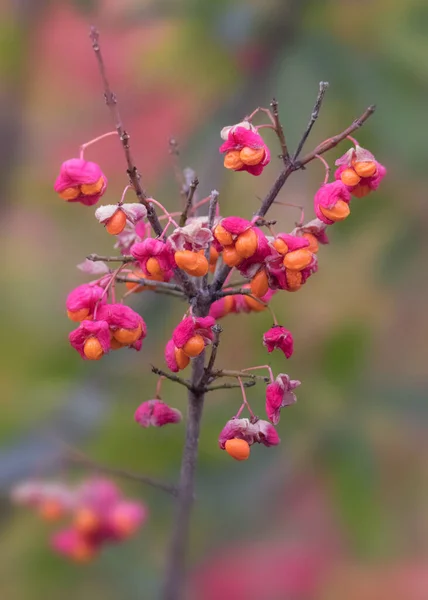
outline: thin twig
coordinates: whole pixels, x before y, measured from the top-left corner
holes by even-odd
[[[270,382],[270,378],[265,376],[257,375],[246,372],[235,370],[218,369],[212,371],[212,376],[217,377],[215,378],[224,377],[247,378],[254,380],[261,380],[265,382]]]
[[[220,334],[222,333],[222,329],[220,325],[216,323],[212,328],[214,335],[211,352],[210,358],[207,366],[205,369],[205,373],[202,379],[201,384],[202,385],[206,384],[209,380],[213,368],[215,363],[218,348],[220,340]]]
[[[149,286],[155,288],[179,292],[183,295],[183,289],[177,284],[167,282],[152,280],[138,277],[133,274],[128,276],[119,275],[115,278],[119,282],[125,282],[136,283],[142,285]]]
[[[318,95],[314,106],[311,115],[309,122],[305,131],[299,143],[292,162],[296,162],[297,159],[313,127],[315,122],[318,117],[319,113],[323,100],[325,94],[329,86],[329,82],[320,82]]]
[[[216,292],[215,297],[217,299],[218,299],[229,296],[236,295],[241,295],[254,296],[249,288],[241,288],[239,289],[233,289]],[[257,300],[261,303],[265,304],[263,301],[255,297],[253,298]]]
[[[164,371],[152,365],[151,364],[151,368],[153,373],[164,377],[172,381],[181,385],[185,386],[188,390],[193,391],[194,387],[191,383],[177,376]]]
[[[69,450],[64,458],[66,462],[95,470],[99,472],[139,482],[164,491],[174,496],[178,496],[178,488],[171,484],[166,483],[148,476],[142,475],[138,473],[102,464],[94,460],[89,458],[81,452],[74,450]]]
[[[196,189],[199,184],[199,180],[196,176],[191,182],[187,196],[186,203],[185,207],[179,221],[179,226],[184,227],[186,223],[188,216],[189,211],[192,205],[193,199]]]
[[[135,262],[136,259],[132,256],[125,255],[123,256],[104,256],[93,253],[85,257],[89,260],[94,262],[98,261],[109,262],[119,262],[126,263]]]
[[[272,187],[263,201],[261,206],[256,215],[260,217],[264,217],[281,190],[286,181],[291,173],[300,169],[316,158],[316,155],[320,155],[332,149],[354,131],[363,125],[364,122],[372,115],[375,110],[375,106],[373,105],[367,108],[365,112],[346,129],[335,136],[326,140],[317,146],[314,150],[307,154],[300,160],[287,166],[278,176]]]
[[[236,384],[227,382],[227,383],[216,385],[206,387],[204,391],[207,392],[215,391],[223,389],[241,388],[241,384]],[[247,388],[255,386],[257,382],[254,380],[252,380],[247,382],[243,382],[242,385],[246,388]]]
[[[216,190],[212,190],[210,196],[209,206],[208,211],[208,228],[212,231],[214,223],[217,209],[219,192]],[[203,278],[202,284],[202,288],[207,291],[208,287],[208,272]],[[209,264],[210,258],[210,245],[208,245],[205,251],[205,257]]]
[[[281,157],[285,165],[289,164],[290,159],[285,137],[282,125],[279,118],[278,105],[277,101],[274,97],[271,103],[272,113],[274,118],[275,126],[275,130],[277,135],[280,142],[282,152]]]
[[[171,157],[172,164],[175,178],[178,184],[181,196],[186,195],[185,190],[185,181],[182,169],[180,168],[179,159],[180,153],[179,149],[179,145],[177,141],[174,137],[170,137],[169,142],[169,153]]]
[[[346,129],[340,133],[326,140],[320,144],[311,152],[307,154],[299,161],[295,165],[295,169],[300,169],[319,155],[323,154],[336,146],[353,132],[361,127],[365,122],[375,111],[376,106],[372,105],[367,108],[365,112]]]
[[[135,165],[131,154],[129,141],[130,136],[124,128],[117,105],[117,99],[115,95],[112,91],[108,80],[99,42],[99,32],[93,25],[90,30],[90,38],[92,42],[92,47],[96,57],[100,74],[102,79],[106,104],[109,108],[124,151],[127,164],[127,171],[130,181],[140,203],[141,203],[147,208],[147,217],[156,235],[161,236],[163,229],[154,207],[149,201],[148,197],[141,184],[141,179],[140,174]]]

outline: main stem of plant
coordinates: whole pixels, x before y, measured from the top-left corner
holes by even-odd
[[[170,541],[167,552],[164,582],[162,593],[162,600],[180,600],[184,597],[186,582],[186,552],[188,545],[191,512],[194,499],[194,485],[199,443],[199,438],[205,393],[189,390],[188,395],[188,405],[186,434],[181,466],[180,480]],[[205,375],[205,351],[192,362],[192,371],[191,382],[194,389],[202,388],[201,383]],[[195,303],[194,314],[198,316],[207,316],[212,301],[211,294],[206,294],[206,290],[200,290],[200,303]]]

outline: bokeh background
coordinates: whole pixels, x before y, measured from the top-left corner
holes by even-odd
[[[296,144],[309,116],[321,79],[332,84],[307,149],[344,128],[372,102],[379,110],[357,136],[390,171],[377,193],[353,202],[351,219],[333,228],[330,246],[321,249],[319,273],[297,294],[279,294],[272,303],[282,323],[295,333],[295,353],[286,365],[281,353],[267,356],[259,340],[271,323],[268,314],[227,318],[218,364],[238,368],[265,362],[302,380],[296,405],[284,412],[279,428],[282,444],[276,448],[255,447],[249,461],[237,464],[217,448],[218,431],[239,406],[239,391],[211,394],[205,410],[192,532],[189,599],[280,600],[424,600],[428,599],[427,316],[426,100],[428,84],[428,7],[424,0],[216,0],[113,0],[86,1],[6,0],[0,7],[0,110],[1,295],[0,542],[1,596],[10,600],[156,598],[172,516],[172,499],[135,483],[121,482],[128,494],[146,500],[151,518],[138,536],[128,543],[107,549],[95,562],[81,567],[66,562],[49,551],[50,527],[28,511],[9,506],[9,487],[25,477],[51,475],[58,458],[58,440],[66,441],[99,461],[174,480],[178,474],[184,425],[142,431],[132,420],[138,403],[153,396],[156,382],[148,363],[163,365],[162,349],[183,309],[179,301],[146,293],[133,300],[150,326],[142,353],[120,352],[95,363],[84,362],[69,348],[64,302],[69,289],[88,279],[75,267],[89,252],[111,252],[111,239],[94,219],[92,209],[62,203],[51,189],[61,161],[76,155],[80,144],[112,128],[88,38],[89,24],[98,24],[109,73],[146,187],[172,210],[180,201],[167,148],[170,134],[180,141],[182,166],[191,166],[199,173],[201,198],[215,186],[220,192],[222,214],[253,214],[281,166],[275,159],[259,178],[224,171],[218,150],[219,130],[277,96],[290,146]],[[116,202],[126,182],[122,155],[116,139],[111,137],[85,155],[101,164],[111,183],[105,201]],[[320,164],[292,176],[281,194],[281,200],[304,205],[310,218],[313,194],[324,177]],[[165,383],[163,399],[185,411],[185,397],[181,388]],[[271,213],[290,231],[297,217],[293,208],[277,207]],[[264,391],[261,386],[248,392],[256,412],[263,413]],[[60,467],[56,476],[73,479],[87,473]],[[331,163],[348,148],[346,143],[327,156]],[[277,141],[268,132],[265,137],[273,149]]]

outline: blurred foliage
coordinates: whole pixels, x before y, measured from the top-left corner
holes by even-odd
[[[5,496],[14,472],[24,469],[33,437],[57,434],[55,423],[64,410],[76,411],[65,437],[99,461],[171,479],[177,479],[184,427],[145,432],[134,425],[132,415],[138,403],[153,396],[156,383],[148,364],[162,364],[164,343],[185,306],[145,295],[134,300],[150,327],[142,353],[116,353],[96,365],[83,363],[68,347],[64,301],[69,289],[85,279],[74,268],[90,251],[111,252],[110,240],[84,207],[61,205],[51,187],[61,161],[76,153],[80,144],[110,127],[87,37],[88,22],[99,24],[111,78],[148,188],[171,209],[179,198],[166,147],[169,134],[179,136],[182,166],[191,164],[199,173],[201,198],[214,187],[220,188],[222,213],[248,215],[255,211],[279,168],[275,159],[260,179],[225,172],[218,154],[219,128],[278,97],[289,144],[295,146],[308,119],[320,79],[332,84],[307,148],[341,130],[374,101],[379,110],[357,136],[390,170],[378,193],[353,202],[351,218],[332,229],[331,244],[320,251],[320,271],[299,293],[277,296],[272,303],[281,321],[293,331],[296,350],[285,366],[282,355],[266,355],[260,340],[271,319],[264,314],[227,319],[219,356],[220,364],[238,368],[268,361],[275,372],[286,371],[302,381],[297,404],[285,412],[278,428],[283,442],[279,448],[255,448],[248,463],[234,464],[217,446],[218,432],[238,407],[239,393],[233,390],[208,398],[203,429],[191,552],[195,598],[207,600],[215,582],[229,581],[221,556],[231,550],[230,566],[239,574],[234,600],[260,598],[244,584],[253,571],[264,582],[263,600],[346,598],[357,577],[367,586],[360,597],[417,600],[428,597],[428,582],[421,576],[428,552],[426,437],[427,417],[427,240],[425,119],[426,115],[428,7],[423,0],[239,1],[65,1],[33,3],[31,13],[19,2],[0,8],[0,65],[2,114],[9,116],[2,149],[14,147],[12,160],[0,165],[4,225],[0,248],[5,259],[0,276],[4,292],[0,309],[3,337],[1,353],[2,399],[0,479]],[[172,501],[155,491],[124,482],[128,493],[145,497],[152,515],[142,534],[128,544],[111,549],[86,568],[67,564],[49,552],[47,527],[30,514],[2,505],[1,577],[3,596],[9,600],[60,598],[156,598],[172,516]],[[313,587],[291,591],[268,571],[274,544],[292,548],[296,542],[303,553],[319,548],[318,568],[301,577]],[[291,178],[280,199],[303,205],[310,218],[313,194],[323,177],[319,164]],[[125,181],[122,155],[110,141],[89,152],[104,165],[111,184],[106,200],[115,201]],[[92,387],[99,389],[101,413],[75,441],[72,434],[88,418],[80,415],[76,393],[93,403]],[[166,381],[164,398],[185,412],[186,394]],[[276,206],[271,215],[289,230],[297,217],[293,209]],[[372,571],[386,561],[400,580],[404,596],[388,591],[389,571]],[[248,390],[257,414],[263,414],[263,388]],[[239,557],[260,543],[241,572]],[[292,563],[286,551],[279,570],[285,574]],[[347,149],[345,143],[328,157],[331,163]],[[275,139],[265,134],[275,156]],[[416,580],[423,596],[415,595]]]

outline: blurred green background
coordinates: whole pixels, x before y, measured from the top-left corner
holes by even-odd
[[[252,215],[281,167],[275,158],[260,178],[225,171],[219,153],[219,130],[277,96],[289,144],[295,146],[308,119],[321,79],[331,84],[307,149],[344,128],[371,103],[377,103],[377,113],[356,136],[390,171],[377,193],[353,202],[351,218],[331,230],[331,244],[320,251],[320,270],[298,294],[278,294],[272,304],[282,323],[294,332],[296,354],[285,364],[281,353],[266,356],[260,336],[271,324],[267,314],[226,318],[218,365],[239,368],[265,362],[302,380],[297,405],[284,412],[278,429],[283,442],[276,448],[255,447],[249,461],[237,464],[217,448],[217,434],[241,403],[238,391],[215,393],[207,401],[203,426],[190,556],[192,568],[188,596],[192,599],[277,600],[426,600],[428,596],[427,337],[427,240],[426,99],[428,84],[428,4],[423,0],[233,0],[8,1],[0,6],[0,164],[2,316],[0,454],[1,519],[0,564],[1,596],[6,600],[156,598],[172,516],[172,501],[155,490],[124,482],[126,493],[146,500],[152,516],[140,534],[127,544],[109,548],[90,566],[75,566],[52,554],[48,547],[49,527],[28,511],[8,505],[9,486],[23,478],[47,474],[56,460],[57,439],[67,441],[99,461],[174,480],[178,473],[184,425],[142,431],[132,420],[137,404],[154,396],[156,381],[148,364],[163,365],[163,347],[185,307],[179,302],[145,293],[134,300],[150,327],[142,352],[117,352],[95,364],[82,361],[68,345],[64,301],[69,290],[88,279],[74,267],[90,252],[111,253],[111,239],[94,219],[92,209],[61,202],[52,189],[61,161],[76,155],[80,144],[112,128],[87,34],[90,23],[98,26],[111,79],[146,187],[172,211],[179,198],[168,151],[170,134],[180,140],[182,166],[192,166],[200,176],[200,198],[219,188],[222,214]],[[104,201],[116,202],[127,180],[118,141],[111,137],[85,154],[101,164],[111,183]],[[292,176],[281,194],[281,200],[304,205],[311,219],[313,195],[324,176],[320,164]],[[185,411],[183,389],[166,382],[163,399]],[[293,208],[276,207],[271,213],[289,231],[297,217]],[[248,392],[256,411],[263,415],[264,391],[261,386]],[[327,156],[331,163],[348,148],[346,142]],[[268,132],[265,136],[275,156],[277,141]],[[78,476],[61,468],[58,477]]]

